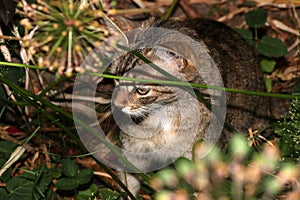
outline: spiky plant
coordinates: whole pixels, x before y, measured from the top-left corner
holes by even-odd
[[[25,33],[23,46],[31,57],[31,60],[39,66],[47,67],[49,70],[56,71],[59,75],[64,74],[68,76],[73,74],[71,73],[79,70],[80,65],[88,53],[94,48],[99,46],[101,42],[109,33],[106,26],[100,22],[103,14],[101,3],[98,1],[86,0],[70,0],[66,1],[50,0],[45,1],[37,0],[36,4],[29,4],[22,0],[22,5],[21,5],[25,15],[25,18],[21,20],[21,25],[25,26]]]
[[[300,99],[296,99],[291,102],[291,107],[289,112],[287,116],[279,121],[279,122],[274,124],[275,133],[278,134],[279,138],[278,143],[282,150],[282,154],[284,158],[284,159],[300,161]]]

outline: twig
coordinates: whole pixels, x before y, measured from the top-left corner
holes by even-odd
[[[0,35],[0,40],[14,40],[23,41],[23,38],[16,37],[12,36]]]
[[[274,20],[271,21],[272,24],[278,28],[289,33],[293,34],[297,36],[299,36],[299,31],[288,26],[280,21],[274,19]]]
[[[112,179],[112,178],[108,173],[100,172],[95,172],[94,170],[94,173],[95,175],[103,177]]]
[[[18,160],[22,155],[25,151],[25,148],[22,146],[18,146],[15,150],[11,155],[7,162],[4,164],[0,171],[0,178],[4,172]]]
[[[221,22],[225,22],[224,21],[232,19],[235,15],[239,15],[238,14],[247,12],[249,9],[250,8],[243,7],[241,8],[240,8],[232,12],[230,12],[230,13],[226,15],[221,17],[222,18],[217,19],[217,21]]]
[[[152,11],[151,9],[147,8],[139,8],[137,9],[121,9],[123,10],[112,9],[108,10],[108,14],[111,15],[115,15],[130,14],[132,15],[146,13],[151,13]]]
[[[145,8],[146,7],[144,3],[142,2],[144,1],[138,0],[131,0],[141,8]]]

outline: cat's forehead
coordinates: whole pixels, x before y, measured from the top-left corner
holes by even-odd
[[[142,64],[144,65],[134,66],[136,67],[130,70],[124,74],[125,77],[134,78],[140,78],[153,80],[160,79],[165,79],[165,77],[162,73],[155,69],[151,66],[147,64]]]
[[[119,86],[118,84],[119,88],[126,88],[124,87],[129,88],[135,88],[137,86],[137,82],[132,81],[122,80],[121,82],[120,80]]]
[[[127,81],[123,82],[119,84],[119,88],[126,88],[130,90],[133,90],[140,87],[147,88],[151,87],[152,86],[150,83],[150,85],[146,83],[137,82],[131,81]]]

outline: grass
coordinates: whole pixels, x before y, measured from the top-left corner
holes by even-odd
[[[13,56],[26,49],[28,58],[33,57],[29,65],[12,62],[0,61],[1,70],[0,75],[0,103],[1,109],[0,116],[3,120],[0,124],[0,166],[6,166],[5,170],[1,171],[0,181],[0,199],[116,199],[126,195],[135,199],[118,177],[117,172],[91,157],[96,152],[88,152],[78,136],[74,126],[74,121],[78,123],[99,140],[107,144],[104,137],[99,137],[98,133],[87,124],[79,119],[75,119],[67,105],[71,100],[66,98],[69,91],[63,90],[57,90],[61,85],[66,86],[73,83],[75,76],[90,75],[107,79],[119,79],[131,81],[148,82],[181,86],[191,86],[197,88],[208,88],[230,92],[269,97],[293,99],[293,106],[289,115],[272,125],[277,137],[255,148],[247,145],[260,136],[254,134],[252,138],[247,138],[238,134],[232,139],[226,152],[221,152],[216,148],[206,157],[202,160],[196,159],[192,162],[183,158],[176,161],[173,167],[168,167],[153,173],[146,174],[140,174],[143,184],[141,195],[146,198],[165,199],[181,198],[186,199],[193,199],[196,192],[199,198],[214,199],[258,199],[291,198],[299,196],[299,183],[300,179],[299,168],[299,154],[289,150],[299,146],[299,93],[292,94],[270,93],[241,90],[187,83],[176,80],[167,81],[163,80],[150,80],[129,78],[103,73],[89,72],[63,73],[78,70],[78,64],[90,48],[97,46],[98,39],[104,39],[108,33],[106,28],[97,23],[92,23],[101,17],[101,12],[96,10],[100,5],[90,5],[82,10],[74,11],[82,5],[75,1],[70,1],[72,6],[54,1],[50,4],[37,1],[43,7],[24,7],[29,10],[18,9],[26,16],[22,22],[25,28],[21,35],[28,36],[26,40],[16,36],[0,37],[7,40],[3,44],[10,47],[9,50]],[[41,79],[41,74],[49,70],[58,70],[55,81],[38,88],[39,84],[35,83],[32,90],[27,87],[28,76],[20,76],[16,74],[28,74],[28,70],[37,74]],[[177,6],[179,1],[174,0],[165,15],[165,19],[169,18]],[[113,146],[108,144],[107,148],[114,152],[117,157],[125,162],[128,162]],[[199,141],[194,148],[205,148],[205,144]],[[31,46],[29,36],[34,33],[34,41]],[[115,183],[120,185],[124,192],[119,192]],[[56,37],[44,39],[53,33]],[[80,38],[79,47],[74,38]],[[66,23],[63,19],[61,13],[68,19]],[[41,28],[35,29],[39,20]],[[50,9],[55,15],[47,15]],[[61,99],[49,94],[56,93]],[[142,59],[146,59],[137,53],[135,54]],[[16,41],[24,43],[16,46]],[[79,24],[78,21],[84,21],[86,24]],[[91,28],[83,31],[84,26]],[[35,10],[34,16],[30,18]]]

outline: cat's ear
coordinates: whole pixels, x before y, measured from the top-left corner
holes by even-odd
[[[108,27],[111,30],[109,31],[120,33],[123,39],[126,43],[128,43],[128,39],[125,33],[124,32],[130,27],[130,23],[129,21],[127,22],[123,21],[126,19],[121,17],[116,16],[115,18],[111,18],[106,15],[103,12],[103,18],[105,23]],[[128,28],[125,28],[126,27]]]
[[[127,44],[129,43],[128,38],[128,37],[126,34],[128,31],[139,28],[145,28],[150,26],[156,22],[157,20],[156,18],[152,17],[143,21],[136,21],[130,20],[124,17],[116,15],[109,17],[108,16],[104,14],[104,21],[105,23],[112,32],[115,32],[120,33],[123,39]]]
[[[177,51],[175,50],[179,47],[174,47],[174,45],[171,46],[171,47],[167,45],[162,45],[163,50],[161,51],[165,52],[160,55],[162,59],[164,59],[167,63],[168,61],[169,66],[183,75],[187,81],[192,81],[196,76],[196,69],[195,67],[188,57]]]
[[[114,80],[114,84],[115,86],[119,86],[119,81],[115,79]]]
[[[115,15],[110,18],[110,22],[106,24],[114,25],[109,27],[111,27],[117,29],[119,31],[124,32],[129,31],[133,29],[138,28],[140,25],[140,23],[130,20],[124,17]]]
[[[184,78],[188,81],[192,81],[195,78],[197,73],[196,70],[195,66],[187,59],[181,57],[177,59],[176,60],[177,64],[178,63],[180,73],[181,73],[186,77]]]
[[[146,19],[140,20],[131,20],[121,16],[115,15],[110,18],[113,23],[117,26],[119,30],[124,32],[139,28],[145,28],[149,27],[153,25],[159,21],[159,19],[155,17],[151,17]]]

